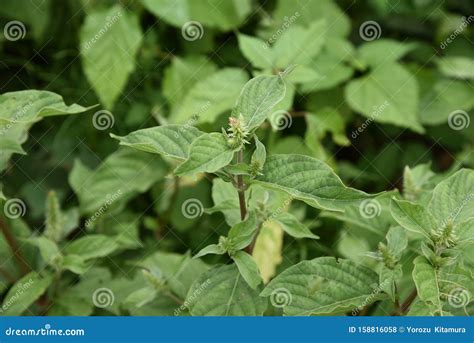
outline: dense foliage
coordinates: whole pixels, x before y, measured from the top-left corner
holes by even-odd
[[[3,0],[1,5],[0,66],[1,70],[0,109],[0,315],[473,315],[474,301],[474,126],[470,122],[474,108],[474,2],[467,0],[432,1],[266,0],[81,0]]]

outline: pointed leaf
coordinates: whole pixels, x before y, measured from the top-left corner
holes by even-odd
[[[422,234],[429,239],[431,231],[436,229],[436,225],[434,217],[422,206],[405,200],[392,199],[391,206],[391,212],[393,217],[397,222],[400,225],[406,229],[406,230]]]
[[[443,314],[441,301],[440,298],[440,288],[437,273],[435,269],[424,257],[418,256],[414,261],[413,278],[417,289],[418,297],[430,307],[442,315]]]
[[[281,226],[284,231],[291,236],[297,238],[307,238],[318,239],[319,237],[311,232],[308,228],[304,225],[295,217],[291,214],[287,212],[283,212],[274,217],[273,220],[277,221]]]
[[[111,137],[120,141],[120,145],[128,146],[135,149],[171,157],[183,160],[188,158],[189,147],[193,141],[203,134],[203,133],[194,127],[189,125],[166,125],[134,131],[125,136],[118,136],[114,134],[110,134]]]
[[[256,289],[258,285],[262,283],[262,279],[256,263],[252,256],[247,253],[243,251],[238,251],[231,256],[238,268],[240,273],[249,286],[253,289]]]
[[[199,137],[191,144],[188,159],[176,168],[175,174],[180,175],[202,172],[206,172],[211,173],[219,170],[227,165],[232,161],[234,154],[234,150],[229,147],[225,138],[221,133],[205,133]]]
[[[383,297],[378,289],[378,276],[374,271],[348,260],[337,260],[332,257],[322,257],[307,261],[303,261],[287,269],[270,282],[260,295],[269,298],[274,306],[283,308],[285,314],[290,315],[306,316],[347,311],[367,305]]]
[[[246,247],[252,242],[254,237],[257,230],[257,221],[256,216],[254,212],[250,212],[247,218],[243,221],[235,225],[229,230],[228,237],[233,249],[238,250],[244,249]]]
[[[116,251],[119,247],[113,238],[103,235],[97,234],[89,235],[75,240],[64,248],[64,253],[68,255],[77,255],[81,257],[86,260],[89,259],[104,257]]]
[[[349,204],[370,197],[370,195],[358,190],[346,187],[330,167],[321,161],[308,156],[298,155],[273,155],[268,157],[262,172],[263,175],[257,177],[256,182],[268,187],[278,189],[286,192],[296,199],[304,201],[309,205],[318,208],[339,211]]]
[[[226,251],[219,245],[215,244],[211,244],[200,250],[194,257],[195,258],[199,258],[206,255],[211,254],[216,254],[221,255],[226,253]]]

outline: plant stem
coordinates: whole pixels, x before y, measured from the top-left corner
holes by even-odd
[[[247,212],[245,196],[245,192],[244,188],[243,177],[242,175],[237,175],[237,189],[239,198],[240,212],[241,216],[241,220],[244,220],[246,216]],[[237,164],[242,163],[243,161],[243,151],[242,149],[237,152],[236,159]]]
[[[0,218],[0,229],[4,236],[6,241],[10,247],[20,269],[23,275],[30,273],[31,269],[24,258],[20,249],[16,241],[14,236],[9,228],[2,218]]]
[[[416,299],[417,295],[417,290],[415,287],[398,309],[391,314],[392,315],[402,315],[406,313],[409,309],[414,300]]]

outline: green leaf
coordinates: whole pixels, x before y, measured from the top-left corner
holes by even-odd
[[[240,69],[234,68],[225,68],[215,72],[196,82],[185,96],[180,103],[175,106],[170,116],[169,121],[175,123],[192,125],[196,123],[214,122],[219,114],[231,109],[235,103],[235,99],[237,98],[248,79],[247,74]]]
[[[365,306],[383,297],[377,289],[378,281],[378,275],[366,267],[357,264],[349,260],[337,260],[332,257],[322,257],[307,261],[303,261],[287,269],[270,282],[260,295],[269,298],[274,306],[283,308],[285,314],[303,316],[324,314],[339,313]]]
[[[273,54],[271,49],[269,45],[264,41],[256,37],[250,36],[243,34],[237,34],[239,48],[244,56],[254,67],[262,69],[271,69],[273,66]]]
[[[203,134],[203,133],[194,127],[189,125],[164,125],[135,131],[130,133],[126,136],[118,136],[114,134],[110,134],[111,137],[120,141],[120,145],[128,146],[135,149],[171,157],[182,160],[187,159],[189,147],[193,141]]]
[[[232,112],[232,116],[237,118],[242,115],[249,131],[254,130],[262,124],[271,112],[272,108],[283,99],[286,89],[285,83],[281,75],[269,76],[260,75],[247,82],[242,91]]]
[[[25,240],[26,242],[37,247],[38,247],[42,258],[47,265],[57,265],[59,261],[57,260],[61,258],[61,254],[58,247],[54,241],[45,237],[36,237]]]
[[[173,58],[170,65],[164,70],[163,83],[163,94],[171,105],[173,113],[174,108],[182,102],[182,100],[193,86],[199,81],[216,72],[217,68],[214,63],[212,63],[208,57],[199,55],[199,56],[190,55],[182,58],[177,56]]]
[[[63,235],[64,228],[65,224],[65,219],[63,214],[62,214],[56,194],[54,191],[49,191],[46,204],[46,220],[45,227],[44,236],[50,239],[55,242],[59,242]]]
[[[290,26],[276,41],[272,48],[272,52],[274,57],[274,67],[284,69],[293,64],[307,64],[321,51],[326,39],[327,27],[325,20],[318,20],[311,23],[307,28],[297,25]]]
[[[195,258],[199,258],[206,255],[211,254],[216,254],[221,255],[226,253],[225,249],[220,245],[215,244],[211,244],[200,250],[194,257]]]
[[[135,56],[141,44],[143,37],[137,15],[119,5],[115,5],[109,9],[94,11],[88,14],[80,31],[80,41],[81,57],[84,73],[105,107],[111,109],[120,94],[126,85],[129,76],[135,69]]]
[[[440,290],[437,272],[435,269],[424,257],[418,256],[414,261],[413,277],[417,290],[418,297],[429,307],[435,310],[441,315],[443,315],[442,305],[440,298]]]
[[[155,299],[157,295],[157,291],[153,287],[147,286],[148,287],[141,288],[130,294],[127,297],[124,301],[123,306],[129,309],[132,308],[139,308],[149,303]]]
[[[369,198],[369,195],[361,191],[347,187],[342,182],[329,166],[321,161],[308,156],[298,155],[273,155],[268,157],[262,172],[263,175],[257,177],[256,182],[265,186],[286,192],[296,199],[306,202],[309,205],[318,208],[339,211],[345,206],[356,201]]]
[[[394,226],[396,227],[391,227],[387,233],[386,238],[387,242],[387,246],[391,253],[393,255],[399,260],[401,256],[406,249],[408,245],[408,238],[404,229],[398,226]]]
[[[397,296],[396,291],[396,284],[402,279],[403,273],[402,267],[399,263],[393,270],[389,268],[382,264],[381,270],[379,273],[379,280],[380,288],[389,295],[392,301],[395,301]]]
[[[251,10],[251,4],[250,0],[229,0],[225,1],[215,0],[182,0],[178,1],[172,0],[140,0],[145,8],[155,15],[159,17],[169,24],[179,27],[190,21],[197,21],[204,25],[226,31],[239,26],[244,20]]]
[[[257,230],[257,220],[256,216],[254,212],[250,212],[245,220],[240,222],[235,225],[229,230],[228,236],[231,245],[234,250],[241,250],[250,245],[253,240]]]
[[[63,97],[53,92],[34,90],[26,90],[22,91],[10,92],[0,95],[0,129],[2,124],[6,125],[4,130],[8,130],[12,127],[6,124],[14,125],[17,124],[29,124],[36,122],[45,117],[60,115],[77,114],[87,111],[93,107],[85,107],[75,104],[68,106],[64,103]]]
[[[29,306],[43,294],[50,285],[52,281],[52,275],[46,273],[41,276],[35,272],[30,272],[15,283],[4,298],[2,309],[3,309],[5,315],[14,316],[18,316],[27,310]]]
[[[231,255],[231,256],[237,266],[240,273],[244,279],[251,288],[255,290],[258,286],[258,285],[262,283],[262,279],[256,263],[252,256],[247,253],[243,251],[238,251]]]
[[[76,255],[67,255],[63,258],[61,266],[62,268],[70,271],[76,274],[81,275],[85,273],[89,270],[90,266],[86,263],[86,261],[82,256]]]
[[[461,79],[467,79],[474,80],[474,60],[471,58],[459,56],[454,56],[452,57],[445,57],[437,61],[438,67],[441,73],[449,77]]]
[[[261,143],[256,135],[254,136],[256,148],[254,152],[251,157],[251,165],[252,171],[259,172],[263,167],[265,163],[266,159],[266,150],[265,146]]]
[[[384,64],[380,66],[368,75],[350,82],[345,89],[345,97],[352,109],[371,119],[381,123],[386,123],[408,128],[419,133],[425,132],[418,120],[418,85],[416,79],[403,67],[395,63],[390,64]]]
[[[65,247],[64,253],[68,255],[77,255],[81,257],[85,260],[97,258],[104,257],[113,253],[119,248],[118,245],[113,238],[104,235],[96,234],[91,234],[75,240]]]
[[[416,47],[416,45],[411,43],[405,43],[389,39],[378,39],[373,41],[365,43],[358,49],[358,53],[361,60],[371,67],[376,68],[381,65],[390,63],[395,62],[401,58]]]
[[[444,79],[438,81],[432,85],[430,84],[429,90],[422,96],[419,107],[420,119],[423,124],[434,125],[448,123],[449,117],[452,112],[461,110],[468,111],[474,107],[474,99],[471,86],[468,82],[456,80],[448,80]]]
[[[314,234],[293,215],[287,212],[283,212],[272,218],[274,220],[278,222],[286,233],[295,238],[307,238],[318,239],[319,237]]]
[[[69,182],[79,199],[81,211],[83,213],[91,213],[99,209],[102,209],[100,213],[87,219],[94,221],[102,215],[104,211],[117,203],[126,200],[137,193],[146,191],[150,187],[157,181],[164,177],[167,167],[163,160],[158,157],[142,152],[131,149],[123,148],[108,156],[106,160],[93,171],[84,166],[79,159],[75,161],[74,166],[69,176]]]
[[[261,316],[266,308],[266,301],[258,296],[258,291],[250,288],[241,275],[235,265],[226,265],[216,267],[205,273],[194,283],[188,293],[186,301],[188,304],[190,312],[193,316]]]
[[[433,192],[432,198],[429,204],[428,208],[435,218],[438,226],[444,226],[450,221],[454,224],[460,223],[474,217],[474,171],[470,169],[461,169],[454,174],[437,185]]]
[[[226,166],[232,161],[234,154],[234,150],[229,147],[225,137],[220,133],[205,133],[197,138],[191,145],[189,151],[189,157],[175,169],[175,174],[180,175],[202,172],[206,172],[210,173],[215,172]]]
[[[422,206],[405,200],[401,200],[393,199],[391,203],[391,213],[393,217],[397,222],[400,225],[407,230],[413,232],[421,234],[426,238],[430,238],[430,233],[437,228],[434,217]]]

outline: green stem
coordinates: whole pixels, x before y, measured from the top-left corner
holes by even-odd
[[[6,241],[10,247],[11,250],[23,275],[25,275],[31,271],[31,269],[27,263],[16,241],[14,236],[9,228],[2,218],[0,218],[0,231],[2,231]]]
[[[241,175],[237,175],[237,188],[239,200],[241,218],[242,222],[245,219],[247,212],[245,194],[245,192],[243,180],[243,176]],[[243,162],[243,151],[242,149],[237,152],[236,156],[236,160],[237,164],[239,164]]]

